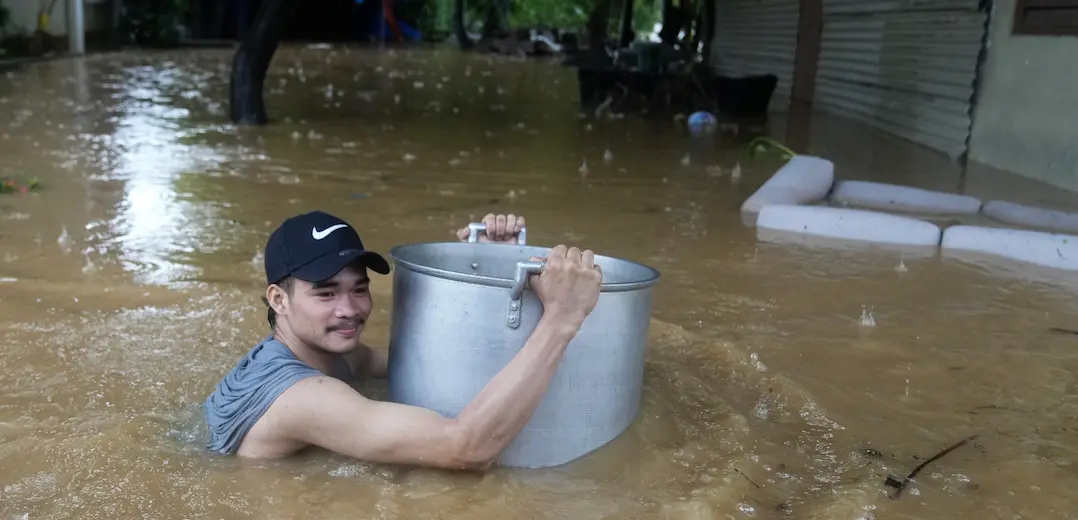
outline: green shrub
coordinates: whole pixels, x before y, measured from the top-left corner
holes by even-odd
[[[126,43],[144,46],[170,46],[178,44],[184,33],[183,20],[188,8],[188,0],[124,0],[121,4],[119,29],[121,39]]]

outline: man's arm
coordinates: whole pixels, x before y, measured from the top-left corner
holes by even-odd
[[[455,418],[447,418],[427,409],[393,403],[372,401],[359,394],[342,382],[328,377],[309,378],[294,385],[280,396],[273,406],[273,422],[285,437],[371,462],[415,465],[453,469],[483,469],[489,466],[523,428],[540,402],[568,344],[579,329],[579,324],[554,317],[544,316],[520,351]]]

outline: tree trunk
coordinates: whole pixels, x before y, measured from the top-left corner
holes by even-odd
[[[509,13],[511,9],[511,0],[495,0],[490,3],[484,23],[481,37],[485,39],[497,36],[509,31]]]
[[[626,47],[635,40],[635,35],[632,28],[633,24],[634,4],[634,0],[623,0],[622,16],[619,34],[619,47]]]
[[[605,46],[608,35],[607,30],[607,25],[610,14],[611,0],[597,0],[590,14],[587,22],[587,26],[589,42],[589,53],[595,56],[606,56]]]
[[[265,124],[268,120],[264,103],[263,92],[264,81],[269,66],[281,38],[283,28],[299,4],[299,0],[264,0],[259,8],[257,17],[252,28],[242,41],[234,57],[230,85],[230,116],[233,122],[238,124],[259,125]]]
[[[452,21],[453,30],[459,45],[462,50],[467,50],[472,48],[474,44],[467,33],[464,23],[465,7],[464,0],[455,0]]]
[[[249,35],[253,26],[257,14],[261,3],[256,0],[237,0],[234,4],[236,9],[237,29],[237,39],[241,41],[245,40]],[[226,15],[225,4],[214,2],[221,7],[216,8],[221,12],[220,17],[223,19]]]

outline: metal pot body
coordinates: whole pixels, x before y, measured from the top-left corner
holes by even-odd
[[[530,257],[545,257],[549,248],[483,243],[433,243],[400,246],[389,252],[394,261],[394,291],[389,364],[389,394],[392,401],[431,409],[454,418],[521,349],[538,323],[543,311],[541,300],[526,287],[527,276],[542,266],[528,261]],[[603,267],[603,284],[598,303],[570,344],[539,406],[518,437],[500,454],[499,463],[509,466],[548,467],[567,463],[599,448],[622,433],[635,419],[641,399],[646,343],[652,304],[652,287],[660,275],[653,269],[634,262],[596,255],[596,263]]]

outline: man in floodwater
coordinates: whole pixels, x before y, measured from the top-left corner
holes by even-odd
[[[271,334],[251,349],[223,379],[204,403],[210,434],[208,448],[219,453],[261,458],[284,457],[313,445],[366,461],[458,469],[486,469],[523,428],[537,407],[569,343],[598,301],[602,274],[591,251],[559,245],[550,250],[544,270],[530,279],[530,286],[543,304],[543,316],[520,352],[452,419],[427,409],[367,399],[347,383],[363,376],[386,377],[388,352],[361,344],[360,335],[373,307],[367,272],[389,274],[389,263],[378,253],[366,250],[357,232],[345,220],[317,211],[288,218],[271,234],[264,252],[267,281],[266,298]],[[513,244],[524,225],[523,217],[490,214],[482,220],[488,228],[480,240]],[[457,232],[462,241],[468,237],[467,227]]]

